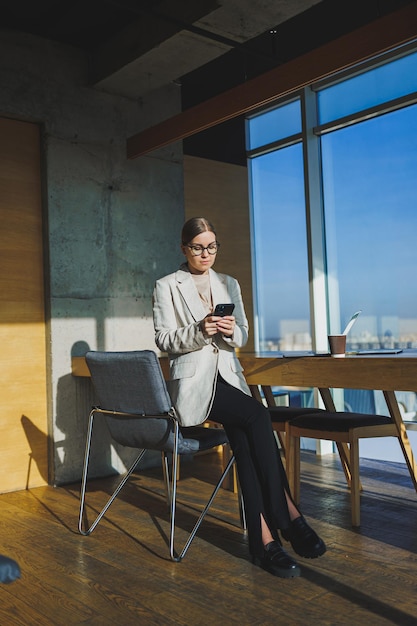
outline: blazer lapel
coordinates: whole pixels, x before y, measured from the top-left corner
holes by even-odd
[[[175,277],[177,282],[178,289],[182,296],[185,305],[189,310],[194,319],[198,321],[205,317],[206,313],[194,282],[189,271],[181,268],[176,273]],[[209,269],[211,290],[214,306],[219,303],[225,303],[230,302],[230,297],[225,280],[222,275],[217,274],[214,270]]]
[[[205,310],[191,275],[188,270],[179,269],[176,273],[176,278],[178,289],[182,296],[184,302],[184,306],[188,308],[195,321],[198,321],[204,318],[206,314]]]

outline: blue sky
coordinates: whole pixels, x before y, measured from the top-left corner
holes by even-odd
[[[417,267],[417,105],[412,105],[322,136],[323,184],[329,274],[337,278],[340,299],[341,325],[355,310],[362,309],[365,317],[394,317],[417,320],[417,297],[415,283]],[[302,147],[298,144],[253,159],[251,163],[253,201],[255,213],[255,241],[258,272],[258,291],[260,310],[265,321],[265,335],[273,337],[277,335],[277,319],[309,319],[309,301]],[[371,72],[372,88],[364,91],[365,77],[356,77],[357,95],[348,102],[340,91],[327,91],[325,113],[328,117],[333,108],[354,107],[368,106],[417,88],[417,54],[409,56],[410,69],[403,58],[398,65],[392,64],[383,71],[379,68],[373,72],[386,83],[378,83]],[[273,137],[282,134],[282,127],[272,127]],[[268,136],[259,130],[258,137]],[[291,121],[291,130],[297,127]],[[266,117],[270,125],[272,117]],[[283,119],[288,123],[288,114]]]

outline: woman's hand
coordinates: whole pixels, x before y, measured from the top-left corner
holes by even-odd
[[[235,316],[225,316],[221,317],[219,316],[209,315],[200,322],[200,326],[202,331],[204,335],[209,337],[213,336],[218,333],[220,333],[226,336],[231,337],[233,336],[235,325]]]

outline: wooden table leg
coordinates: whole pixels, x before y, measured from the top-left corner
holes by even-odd
[[[390,415],[396,426],[398,431],[398,438],[415,489],[417,492],[417,466],[405,427],[394,391],[383,391],[384,397],[385,398]]]

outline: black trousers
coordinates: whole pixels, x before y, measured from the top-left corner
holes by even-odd
[[[238,476],[244,500],[247,520],[249,547],[252,556],[262,556],[263,550],[260,516],[262,514],[274,538],[277,538],[277,529],[288,528],[290,521],[285,491],[290,494],[287,478],[273,432],[269,411],[254,398],[228,384],[219,375],[213,404],[208,419],[221,423],[227,435],[236,460]]]

